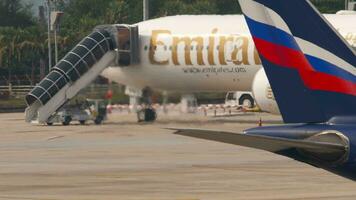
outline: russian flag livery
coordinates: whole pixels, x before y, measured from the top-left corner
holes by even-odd
[[[274,93],[284,121],[288,123],[300,123],[325,122],[336,116],[356,116],[356,57],[355,52],[337,32],[316,10],[308,0],[239,0],[248,25]]]

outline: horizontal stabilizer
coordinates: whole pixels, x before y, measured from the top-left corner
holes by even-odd
[[[231,144],[254,148],[268,151],[272,152],[276,152],[293,148],[308,150],[315,152],[324,153],[334,153],[345,152],[348,148],[344,145],[340,144],[307,140],[289,139],[277,137],[264,136],[260,135],[254,135],[239,133],[222,131],[214,130],[190,129],[174,128],[167,128],[176,131],[175,134],[209,140],[221,142]]]

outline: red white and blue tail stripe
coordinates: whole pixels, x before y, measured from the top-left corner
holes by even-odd
[[[295,123],[304,122],[324,122],[335,116],[356,115],[356,56],[353,50],[337,32],[312,5],[308,0],[239,0],[248,25],[274,93],[285,122]]]

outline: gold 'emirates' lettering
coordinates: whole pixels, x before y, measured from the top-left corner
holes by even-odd
[[[149,55],[149,59],[151,64],[164,65],[168,64],[169,62],[169,60],[168,59],[163,61],[157,61],[155,58],[155,53],[158,45],[165,45],[164,42],[160,41],[158,41],[158,36],[161,34],[171,34],[171,32],[167,30],[153,30],[152,32],[152,36],[150,42]]]
[[[227,42],[231,42],[231,44],[234,40],[234,37],[232,36],[227,37],[223,36],[220,37],[219,50],[219,61],[221,65],[227,65],[225,51],[225,47]]]
[[[208,61],[210,65],[215,65],[214,58],[214,53],[215,39],[214,35],[213,35],[209,37],[209,40]],[[219,29],[214,28],[216,29],[213,29],[212,34],[216,34],[218,30]]]
[[[216,65],[215,56],[215,51],[217,54],[219,65],[228,65],[228,61],[231,57],[231,62],[236,65],[249,65],[251,64],[249,60],[252,60],[253,64],[260,65],[261,61],[255,48],[253,45],[249,45],[252,41],[251,37],[235,35],[217,35],[218,29],[213,29],[210,35],[204,36],[195,36],[193,37],[172,35],[170,30],[153,30],[150,41],[149,52],[149,59],[151,64],[162,65],[167,65],[170,61],[175,65],[193,65],[194,61],[193,59],[196,54],[196,63],[199,65]],[[164,47],[164,50],[171,49],[170,59],[168,54],[159,54],[157,50],[162,48],[157,47]],[[184,56],[184,63],[179,62],[179,56]],[[184,54],[180,54],[178,50],[184,48]],[[206,56],[205,58],[207,62],[206,64],[203,57]],[[204,44],[205,41],[209,44]],[[216,43],[219,46],[215,46]]]
[[[248,38],[244,37],[238,37],[236,41],[238,42],[238,46],[235,46],[231,56],[233,63],[237,65],[241,65],[242,64],[247,65],[249,64],[248,55],[248,45],[249,43]],[[238,54],[241,54],[240,60]]]
[[[193,42],[197,43],[197,45],[198,47],[202,47],[204,43],[204,39],[201,37],[196,37],[192,38],[188,37],[181,37],[183,38],[178,37],[174,36],[176,37],[173,37],[172,59],[174,64],[177,65],[179,65],[180,64],[178,60],[178,47],[181,42],[185,43],[184,44],[184,48],[185,54],[184,52],[185,58],[185,64],[188,65],[194,65],[192,64],[191,51],[192,44]],[[198,65],[204,65],[203,56],[203,48],[198,48],[197,50],[197,61]]]

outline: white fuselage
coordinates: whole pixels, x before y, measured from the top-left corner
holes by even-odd
[[[254,77],[257,72],[262,66],[245,21],[242,15],[206,15],[196,16],[185,15],[181,16],[164,17],[138,23],[140,42],[139,46],[140,50],[140,64],[125,67],[115,66],[107,68],[101,75],[115,82],[139,89],[147,87],[159,90],[188,93],[193,92],[238,91],[250,91]],[[330,22],[350,44],[356,46],[356,15],[325,15]]]

